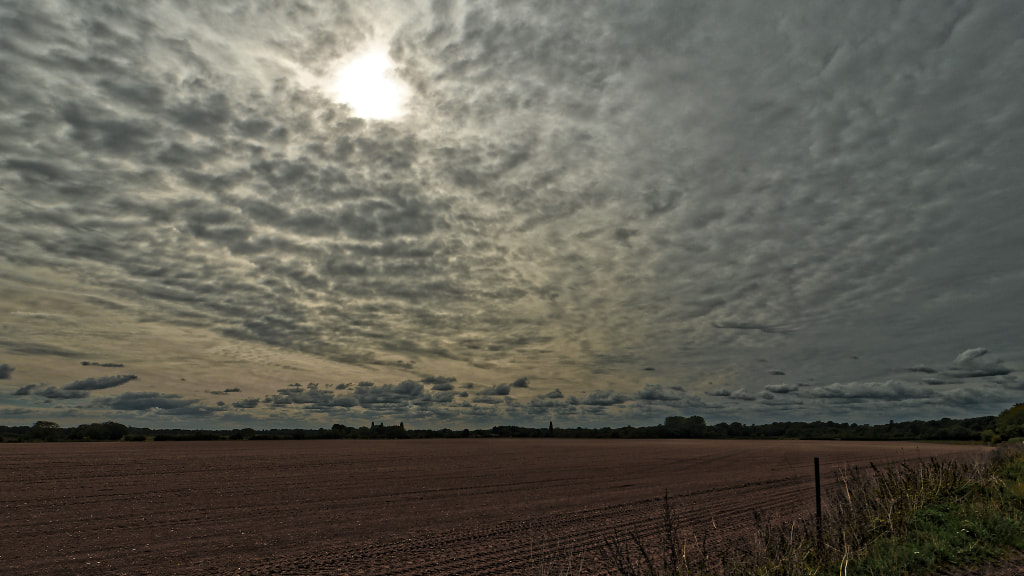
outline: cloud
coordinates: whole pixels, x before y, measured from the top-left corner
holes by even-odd
[[[109,376],[94,378],[87,378],[82,380],[78,380],[64,386],[65,390],[99,390],[106,389],[122,385],[130,381],[137,379],[137,375],[123,375]]]
[[[729,397],[733,394],[729,390],[722,388],[712,390],[706,391],[705,390],[705,394],[710,396],[725,397]]]
[[[425,394],[414,402],[420,405],[427,405],[433,403],[447,404],[453,402],[456,397],[468,397],[468,393],[458,393],[453,390],[443,390],[441,391],[436,391],[430,394]]]
[[[35,356],[47,356],[70,357],[80,356],[79,352],[66,348],[50,344],[37,343],[33,342],[21,342],[0,338],[0,346],[11,352]]]
[[[997,380],[997,383],[1008,388],[1015,389],[1024,389],[1024,380],[1021,379],[1015,376],[1008,376]]]
[[[775,384],[773,385],[766,385],[765,388],[768,392],[779,394],[787,394],[793,392],[799,391],[799,386],[792,384]]]
[[[500,405],[506,405],[510,397],[508,396],[495,395],[477,394],[472,398],[471,402],[477,404]]]
[[[395,394],[406,396],[417,396],[423,393],[424,388],[422,384],[411,380],[405,380],[394,386],[393,390]]]
[[[242,400],[232,403],[232,407],[240,409],[249,409],[257,407],[259,403],[259,398],[247,398]]]
[[[33,384],[20,387],[15,391],[15,395],[23,396],[30,395],[40,396],[50,399],[79,399],[88,397],[91,391],[107,389],[122,385],[138,377],[134,375],[119,375],[97,378],[89,378],[75,381],[59,388],[54,386],[45,387],[41,384]]]
[[[976,378],[998,376],[1010,374],[1012,370],[1004,366],[1002,360],[981,360],[988,354],[988,350],[984,348],[971,348],[958,355],[948,371],[950,375],[960,378]]]
[[[576,414],[577,411],[575,406],[563,399],[562,395],[554,396],[550,394],[539,395],[530,399],[526,406],[527,413],[535,415],[549,415],[570,416]]]
[[[36,357],[17,374],[29,374],[37,360],[96,357],[123,344],[124,335],[184,324],[210,337],[208,349],[277,350],[329,365],[309,378],[334,381],[333,367],[394,382],[410,377],[425,389],[398,384],[270,394],[267,407],[333,410],[359,406],[414,411],[462,387],[438,373],[476,378],[486,398],[512,398],[528,365],[530,394],[542,396],[556,383],[580,400],[611,401],[583,391],[595,372],[625,400],[604,411],[612,422],[635,404],[688,401],[685,393],[644,385],[674,373],[688,390],[713,380],[722,399],[765,376],[764,357],[824,382],[886,381],[878,366],[908,366],[938,350],[960,350],[977,341],[1004,352],[1005,364],[969,354],[933,380],[963,383],[1008,375],[1020,361],[1012,318],[1020,317],[1020,279],[1006,268],[1024,242],[1019,203],[1009,191],[1024,177],[1016,146],[1024,130],[1019,9],[1011,3],[946,4],[895,11],[857,5],[622,3],[354,3],[272,3],[258,10],[227,0],[221,12],[197,3],[127,3],[112,12],[81,2],[25,3],[5,16],[0,161],[0,274],[5,318],[0,351]],[[415,89],[408,116],[395,122],[365,122],[324,89],[339,63],[383,40],[402,80]],[[140,375],[179,354],[155,347],[138,351]],[[181,369],[214,374],[225,359],[210,351]],[[757,405],[721,401],[739,418],[769,418]],[[39,314],[38,290],[44,286],[62,312],[60,317]],[[97,299],[107,302],[111,322],[88,326]],[[472,407],[481,418],[511,409],[496,403]],[[269,392],[279,386],[267,370],[251,384]]]
[[[32,384],[20,387],[15,391],[15,395],[22,396],[30,395],[39,396],[50,399],[79,399],[88,397],[89,392],[84,390],[67,389],[67,387],[61,388],[53,386],[43,387],[46,385],[40,384]]]
[[[719,329],[747,330],[758,331],[768,334],[788,334],[793,332],[781,326],[752,322],[738,322],[726,321],[724,322],[713,322],[712,326]]]
[[[756,397],[750,393],[743,389],[738,389],[740,390],[733,391],[730,398],[736,399],[744,401],[752,401],[756,399]]]
[[[675,401],[681,399],[684,395],[680,390],[666,389],[661,384],[646,384],[643,388],[636,393],[635,398],[642,401],[667,402]]]
[[[569,402],[573,404],[577,404],[585,406],[612,406],[625,403],[629,400],[628,396],[611,390],[597,390],[589,393],[581,399],[571,396]]]
[[[878,382],[871,381],[861,382],[835,383],[820,387],[805,389],[802,394],[813,397],[824,398],[861,400],[865,399],[888,400],[902,400],[916,398],[929,398],[935,396],[934,391],[897,380]]]
[[[502,383],[480,391],[478,394],[485,396],[508,396],[511,392],[512,385],[506,383]]]
[[[0,363],[0,379],[10,379],[12,374],[14,371],[14,367],[8,364],[4,363]]]
[[[429,376],[421,379],[422,384],[430,385],[432,390],[443,391],[452,390],[457,379],[453,377],[433,376]]]
[[[65,388],[58,388],[51,386],[45,389],[35,391],[34,394],[48,398],[55,399],[78,399],[88,397],[88,392],[79,390],[69,390]]]
[[[1002,406],[1007,405],[1014,400],[1001,390],[988,388],[976,388],[972,389],[960,388],[942,391],[939,397],[944,404],[958,406]]]
[[[407,405],[424,394],[424,388],[422,383],[410,380],[406,380],[397,384],[388,384],[366,387],[359,387],[354,390],[354,395],[359,405],[369,408],[385,405],[400,406]]]
[[[126,392],[117,396],[101,398],[94,401],[95,405],[121,411],[133,411],[137,412],[156,411],[172,414],[206,414],[212,409],[198,405],[200,400],[185,398],[179,394],[171,394],[155,392]]]
[[[262,401],[273,406],[301,405],[318,409],[346,408],[358,405],[360,402],[357,397],[350,394],[342,395],[336,395],[335,391],[321,387],[316,383],[310,383],[304,386],[296,383],[285,388],[279,389],[275,394],[266,396]],[[372,389],[373,383],[367,383],[367,387],[357,387],[355,392]],[[248,403],[248,400],[242,402]]]

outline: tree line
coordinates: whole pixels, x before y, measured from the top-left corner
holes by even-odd
[[[662,424],[641,427],[559,428],[552,421],[547,427],[495,426],[489,429],[471,429],[407,430],[404,423],[394,424],[371,422],[369,426],[353,427],[337,423],[330,428],[257,430],[250,428],[222,430],[155,429],[132,427],[111,421],[64,428],[53,422],[40,421],[31,426],[0,426],[0,442],[48,441],[159,441],[325,439],[494,438],[688,438],[726,439],[731,438],[833,440],[906,440],[982,442],[995,444],[1009,439],[1024,438],[1024,402],[1004,411],[1000,415],[963,419],[917,420],[876,425],[827,421],[801,422],[775,422],[768,424],[719,423],[709,426],[702,416],[674,416],[666,418]]]

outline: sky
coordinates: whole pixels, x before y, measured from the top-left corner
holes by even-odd
[[[709,422],[835,421],[864,423],[993,415],[1024,399],[1024,105],[1024,7],[1018,2],[505,1],[363,2],[322,1],[0,1],[0,424],[119,422],[157,428],[320,427],[402,423],[412,428],[651,425],[673,415],[702,415]]]

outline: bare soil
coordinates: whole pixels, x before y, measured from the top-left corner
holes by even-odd
[[[6,575],[134,575],[262,574],[331,575],[530,574],[593,573],[597,549],[609,538],[630,530],[657,534],[664,493],[692,537],[705,537],[726,547],[750,528],[754,508],[791,516],[814,511],[813,457],[821,459],[823,483],[832,482],[832,468],[938,457],[971,457],[986,449],[975,446],[881,442],[499,439],[358,441],[342,440],[208,442],[0,444],[0,572]]]

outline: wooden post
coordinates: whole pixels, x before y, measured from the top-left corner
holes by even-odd
[[[819,458],[815,456],[814,461],[815,487],[816,503],[817,544],[819,548],[822,546],[822,520],[821,497],[820,477]]]

